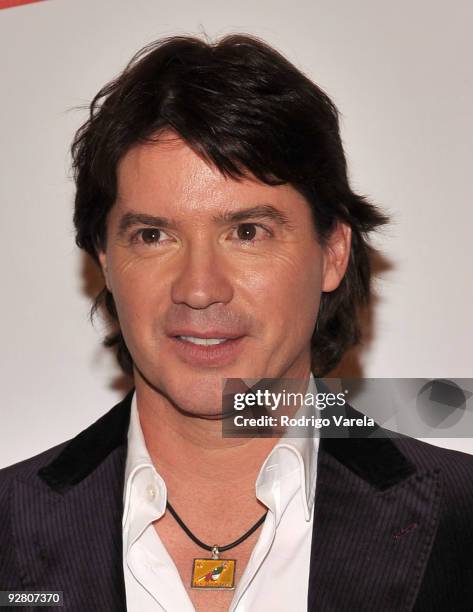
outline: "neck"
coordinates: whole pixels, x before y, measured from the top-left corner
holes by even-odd
[[[212,420],[201,418],[181,412],[163,395],[137,383],[136,388],[138,412],[146,446],[153,462],[160,473],[172,472],[173,477],[177,477],[183,482],[193,482],[201,487],[211,482],[215,484],[230,483],[247,480],[254,486],[254,482],[261,465],[267,455],[277,442],[278,438],[227,438],[222,436],[222,424],[220,420]],[[209,470],[212,470],[212,480],[208,478]]]
[[[226,490],[254,491],[255,481],[264,460],[278,441],[278,437],[231,438],[222,436],[222,424],[219,419],[213,420],[196,416],[182,411],[177,407],[163,394],[148,384],[138,373],[135,378],[137,405],[145,443],[153,463],[164,478],[169,488],[175,483],[184,483],[187,490],[191,488],[199,491]]]

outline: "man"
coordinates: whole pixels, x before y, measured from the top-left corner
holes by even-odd
[[[116,347],[122,368],[134,378],[135,391],[76,438],[0,472],[0,587],[5,590],[62,590],[65,610],[235,610],[400,611],[469,610],[473,608],[472,542],[473,460],[468,456],[408,439],[224,438],[221,425],[223,379],[298,379],[308,391],[315,389],[315,377],[328,373],[359,337],[358,308],[368,302],[370,282],[368,233],[387,219],[349,186],[336,109],[325,94],[269,46],[248,36],[230,36],[213,45],[192,38],[176,37],[155,43],[136,56],[121,76],[101,90],[92,103],[90,118],[78,132],[72,149],[77,187],[75,218],[78,244],[102,267],[106,286],[96,305],[104,304],[117,325],[106,344]]]

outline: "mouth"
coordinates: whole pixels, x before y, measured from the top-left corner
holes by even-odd
[[[242,343],[246,336],[242,336],[222,337],[223,335],[212,337],[213,336],[204,337],[184,334],[182,335],[175,335],[170,337],[174,349],[181,359],[190,365],[198,366],[217,367],[228,365],[236,360],[241,351]]]

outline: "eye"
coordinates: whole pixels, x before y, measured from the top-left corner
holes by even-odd
[[[272,234],[269,229],[268,229],[262,225],[254,223],[242,223],[232,229],[236,230],[237,239],[243,242],[253,242],[258,239],[257,236],[258,234],[257,229],[262,230],[263,234],[271,236]]]
[[[141,243],[147,245],[157,245],[163,243],[163,237],[166,237],[167,235],[163,230],[156,228],[140,228],[135,234],[133,238],[133,242]]]
[[[148,228],[150,229],[146,229],[140,230],[140,234],[142,239],[144,243],[149,244],[153,243],[158,242],[161,234],[161,230],[154,228]]]

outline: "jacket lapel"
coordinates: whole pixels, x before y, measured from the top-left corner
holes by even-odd
[[[18,559],[25,588],[63,590],[64,610],[95,610],[119,612],[127,609],[122,564],[122,531],[123,491],[127,436],[131,399],[130,393],[123,401],[68,443],[57,457],[31,478],[16,480],[13,498],[13,517]]]
[[[406,612],[413,607],[436,531],[439,505],[439,480],[437,471],[419,473],[390,438],[323,438],[320,442],[309,585],[308,611],[353,612],[361,611]]]

